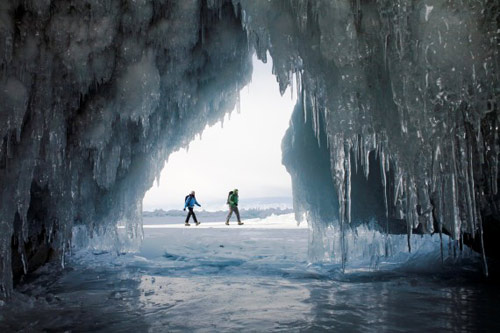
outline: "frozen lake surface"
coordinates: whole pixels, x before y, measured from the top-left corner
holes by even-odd
[[[33,280],[19,288],[12,303],[0,305],[0,331],[53,332],[67,331],[128,332],[159,332],[184,331],[188,332],[277,331],[291,332],[352,331],[497,331],[500,327],[497,319],[500,302],[498,283],[494,279],[486,280],[479,271],[480,267],[473,261],[461,268],[437,265],[418,259],[399,265],[382,265],[377,270],[349,268],[343,275],[338,264],[308,264],[308,229],[278,219],[247,222],[242,228],[234,224],[226,228],[221,222],[188,227],[169,225],[162,228],[146,226],[143,246],[139,253],[119,255],[84,251],[76,253],[61,272],[49,265],[39,271]]]

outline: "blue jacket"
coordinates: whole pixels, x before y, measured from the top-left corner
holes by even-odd
[[[193,208],[195,204],[201,207],[201,206],[197,201],[194,195],[189,195],[186,200],[185,203],[184,210],[186,207]]]

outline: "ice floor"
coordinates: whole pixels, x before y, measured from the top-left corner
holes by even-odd
[[[498,331],[500,325],[497,318],[500,302],[499,283],[484,278],[474,264],[465,268],[437,267],[418,274],[402,265],[389,269],[370,270],[352,269],[343,274],[336,264],[307,264],[308,229],[285,224],[277,220],[253,226],[251,221],[244,226],[212,227],[183,227],[145,228],[145,240],[139,254],[123,254],[76,252],[63,271],[53,271],[50,265],[39,271],[33,280],[19,288],[12,302],[0,305],[0,332],[22,331],[29,332],[89,332],[224,332],[249,331],[320,332],[441,331]]]

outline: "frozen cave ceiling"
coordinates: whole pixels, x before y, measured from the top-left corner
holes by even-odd
[[[493,238],[499,235],[498,156],[500,150],[498,128],[500,3],[496,0],[458,1],[434,0],[276,0],[272,1],[216,0],[8,0],[0,2],[0,235],[0,296],[7,297],[15,280],[52,257],[62,259],[71,245],[72,227],[81,226],[90,235],[115,232],[116,222],[122,220],[131,239],[141,237],[141,202],[170,153],[186,144],[207,125],[218,121],[237,104],[239,90],[250,81],[252,51],[264,61],[269,52],[282,92],[290,84],[299,94],[299,101],[283,144],[283,161],[292,176],[295,208],[299,220],[305,215],[313,225],[333,225],[343,230],[376,217],[382,231],[393,233],[446,233],[493,257],[500,252]]]

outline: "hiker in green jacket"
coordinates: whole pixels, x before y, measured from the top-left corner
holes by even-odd
[[[240,216],[238,208],[238,198],[239,200],[238,193],[238,189],[233,190],[235,191],[230,192],[228,198],[227,203],[229,206],[229,212],[226,221],[225,225],[229,225],[229,221],[233,212],[235,212],[238,221],[238,225],[242,225],[245,224],[241,222]]]

